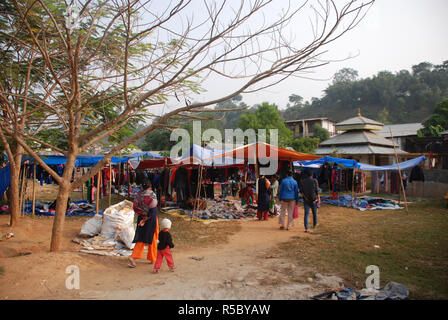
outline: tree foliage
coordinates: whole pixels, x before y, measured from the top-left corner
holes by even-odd
[[[363,116],[385,123],[400,123],[419,122],[432,114],[435,104],[448,98],[448,60],[439,65],[435,65],[425,62],[412,66],[412,71],[402,70],[395,73],[388,71],[381,71],[371,77],[360,79],[356,79],[357,72],[352,69],[345,68],[335,74],[334,81],[324,91],[323,98],[313,98],[311,102],[306,102],[303,108],[290,107],[283,111],[283,117],[287,120],[316,117],[328,117],[337,121],[341,121],[356,115],[356,110],[360,108]]]
[[[270,133],[270,129],[278,129],[278,145],[281,147],[286,147],[290,145],[293,136],[293,132],[286,126],[284,121],[280,116],[280,112],[275,104],[269,104],[268,102],[264,102],[260,105],[256,105],[256,112],[246,112],[241,115],[239,122],[239,126],[243,131],[249,129],[253,129],[257,131],[259,129],[266,129],[266,143],[271,141]]]
[[[330,138],[330,134],[328,130],[324,128],[322,128],[317,122],[313,127],[313,129],[314,137],[319,139],[319,142],[321,142],[329,139]]]
[[[439,136],[441,132],[448,130],[448,99],[445,99],[437,104],[431,117],[425,121],[423,123],[424,128],[419,130],[419,136]]]

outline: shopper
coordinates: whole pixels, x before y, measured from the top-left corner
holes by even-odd
[[[299,200],[298,195],[298,183],[294,180],[292,171],[287,173],[287,177],[282,180],[280,184],[279,199],[281,203],[281,207],[279,219],[280,228],[281,230],[285,229],[285,213],[288,212],[288,219],[286,229],[287,230],[294,225],[294,211],[295,205],[297,205]]]

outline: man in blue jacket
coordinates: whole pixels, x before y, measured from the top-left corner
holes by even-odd
[[[297,205],[299,200],[298,193],[298,185],[293,177],[293,173],[290,171],[285,179],[283,179],[280,185],[279,195],[279,199],[281,203],[281,207],[279,219],[280,228],[281,230],[285,229],[285,214],[288,210],[288,220],[286,230],[289,230],[290,227],[294,225],[294,210],[296,203]]]

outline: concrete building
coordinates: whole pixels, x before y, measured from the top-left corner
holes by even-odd
[[[329,131],[331,137],[337,134],[335,127],[336,122],[328,118],[324,117],[325,118],[313,118],[307,119],[291,120],[285,121],[286,126],[290,128],[293,132],[294,138],[303,137],[314,137],[314,128],[313,128],[315,124],[319,124],[323,128]]]

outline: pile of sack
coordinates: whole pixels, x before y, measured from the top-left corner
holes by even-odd
[[[132,250],[135,244],[132,243],[135,233],[133,204],[131,201],[125,200],[106,209],[102,215],[96,215],[92,218],[88,220],[83,224],[80,232],[80,236],[85,237],[96,237],[87,242],[83,241],[78,242],[85,246],[91,246],[88,248],[99,249],[103,249],[114,244],[114,247],[120,249],[124,247]],[[102,248],[98,241],[103,242],[104,246]]]

